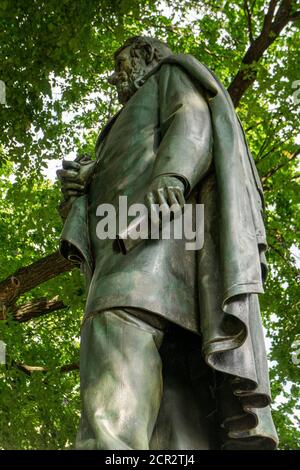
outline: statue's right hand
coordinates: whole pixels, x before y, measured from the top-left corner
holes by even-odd
[[[81,166],[79,162],[67,160],[63,160],[62,164],[63,168],[57,171],[57,176],[61,183],[61,191],[63,192],[65,201],[71,197],[78,197],[84,194],[85,190],[85,184],[82,180],[80,173]]]

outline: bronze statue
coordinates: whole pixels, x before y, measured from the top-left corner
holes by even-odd
[[[64,196],[60,211],[65,222],[61,238],[61,253],[81,266],[87,285],[87,303],[81,333],[80,378],[81,384],[82,412],[76,447],[80,449],[275,449],[278,442],[270,411],[270,395],[267,362],[258,299],[258,294],[262,292],[267,266],[264,254],[267,247],[262,215],[263,205],[262,187],[240,123],[228,94],[212,72],[190,55],[173,55],[169,47],[156,39],[140,36],[129,39],[115,54],[115,71],[108,81],[117,88],[121,109],[107,124],[98,136],[95,161],[86,156],[63,162],[63,169],[58,172]],[[184,239],[147,239],[124,254],[112,239],[101,239],[97,236],[98,206],[109,203],[119,215],[119,196],[127,196],[128,205],[145,202],[150,211],[157,204],[184,210],[184,204],[204,204],[204,246],[199,250],[186,250]]]

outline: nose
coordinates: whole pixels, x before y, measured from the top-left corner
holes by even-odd
[[[108,83],[111,85],[116,85],[116,83],[117,75],[115,71],[113,74],[108,77]]]

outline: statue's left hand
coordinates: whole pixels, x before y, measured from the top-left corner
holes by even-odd
[[[157,177],[153,180],[148,189],[145,199],[145,203],[148,211],[148,215],[157,227],[157,228],[161,228],[162,215],[165,213],[171,219],[177,217],[184,210],[185,198],[184,193],[186,188],[184,182],[180,177],[167,175]],[[134,239],[132,241],[130,234],[131,232],[131,228],[136,229],[136,220],[133,221],[133,227],[127,227],[124,231],[119,233],[117,237],[118,247],[124,255],[140,244],[143,240],[142,238]]]
[[[159,211],[156,210],[154,204],[159,205],[162,212],[166,211],[167,213],[171,207],[174,214],[175,215],[182,212],[185,202],[184,192],[185,190],[185,186],[182,180],[175,176],[159,176],[152,181],[145,198],[145,202],[151,218],[156,222],[159,220]]]

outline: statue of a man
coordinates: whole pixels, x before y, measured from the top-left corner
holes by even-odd
[[[80,449],[274,449],[278,443],[270,411],[270,395],[266,355],[258,300],[266,270],[264,253],[267,247],[262,216],[263,200],[261,184],[242,129],[228,94],[212,72],[188,54],[173,55],[168,46],[156,39],[140,36],[129,39],[115,54],[115,71],[108,81],[117,88],[121,109],[105,126],[97,140],[95,161],[85,157],[63,162],[63,169],[59,171],[64,197],[61,212],[65,221],[61,243],[61,254],[81,265],[87,281],[87,303],[81,333],[80,378],[81,384],[82,412],[76,447]],[[104,204],[112,205],[118,216],[120,196],[126,196],[128,205],[145,202],[154,218],[153,204],[184,210],[184,204],[204,204],[204,246],[199,250],[186,250],[186,239],[147,239],[123,255],[111,239],[97,236],[97,227],[103,213],[97,209]]]

